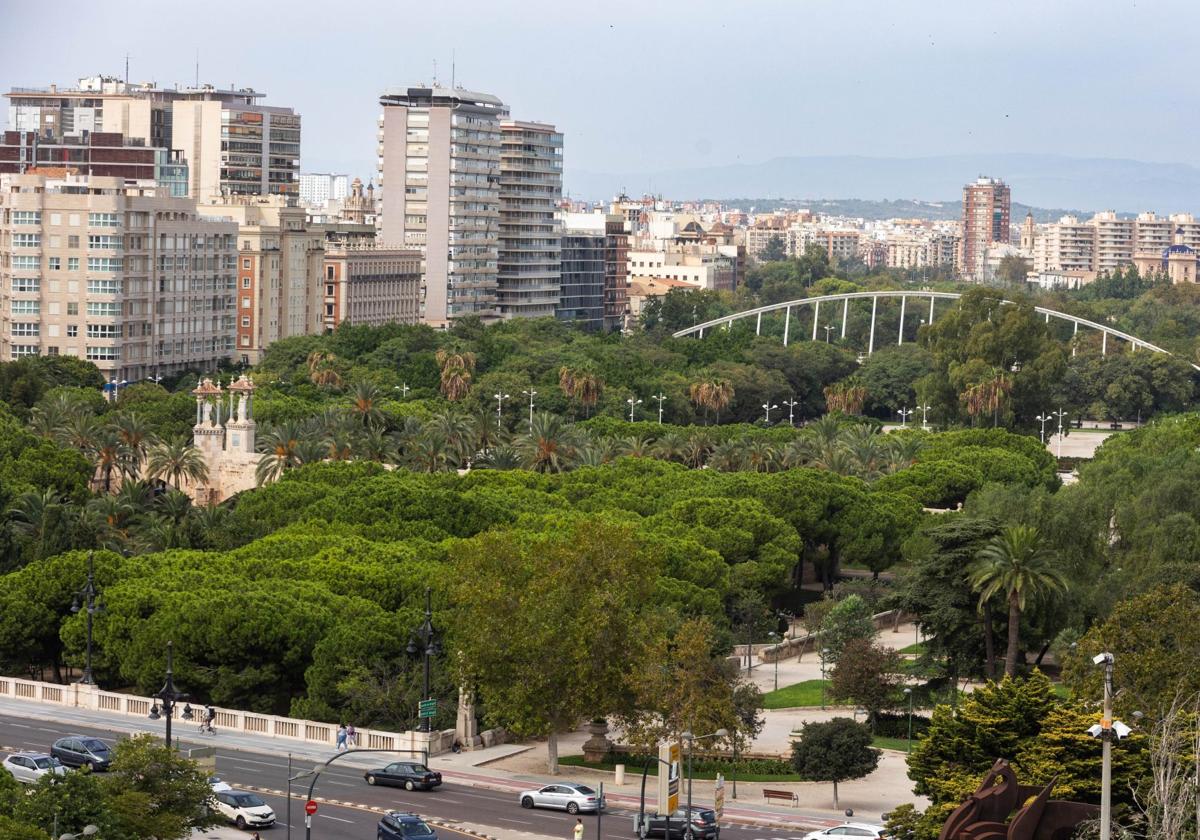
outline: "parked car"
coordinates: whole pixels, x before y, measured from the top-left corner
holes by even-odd
[[[647,836],[661,836],[665,838],[683,838],[687,833],[687,817],[689,813],[686,808],[678,808],[671,814],[669,837],[667,833],[667,819],[665,815],[653,814],[648,817]],[[693,807],[690,813],[691,817],[693,837],[703,840],[717,840],[721,834],[715,811]]]
[[[585,785],[573,783],[557,783],[521,793],[519,799],[521,805],[525,808],[543,807],[564,810],[571,814],[583,812],[594,812],[605,807],[605,803],[599,797],[595,790]]]
[[[94,771],[106,771],[111,763],[112,755],[109,746],[104,742],[94,737],[79,735],[71,735],[59,739],[52,744],[51,755],[68,767],[88,767]]]
[[[265,828],[274,825],[276,817],[272,809],[255,793],[233,790],[214,793],[211,801],[214,809],[220,814],[240,829],[253,828]]]
[[[389,764],[382,768],[365,771],[364,777],[368,784],[375,785],[401,786],[410,791],[417,789],[430,790],[442,784],[442,775],[438,772],[432,771],[419,762],[406,762],[402,761]]]
[[[421,840],[438,840],[436,832],[416,814],[405,812],[394,811],[386,814],[379,821],[377,828],[377,840],[408,840],[408,838],[421,838]]]
[[[231,791],[232,787],[217,776],[209,776],[208,781],[211,788],[214,793]]]
[[[862,823],[849,823],[812,832],[805,835],[804,840],[821,840],[854,837],[880,840],[886,837],[884,826]]]
[[[0,765],[11,774],[20,783],[36,783],[41,777],[49,774],[64,775],[67,771],[59,761],[50,755],[42,753],[18,753],[7,756]]]

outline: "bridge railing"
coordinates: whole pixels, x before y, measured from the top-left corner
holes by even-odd
[[[95,686],[75,683],[65,685],[0,675],[0,699],[109,713],[115,716],[144,719],[149,727],[149,714],[156,701],[152,698],[103,690]],[[332,748],[336,746],[337,724],[217,707],[213,707],[216,714],[214,725],[218,732],[239,733],[294,743]],[[450,751],[456,736],[453,729],[429,732],[409,731],[398,732],[356,728],[358,746],[379,749],[427,751],[430,756]],[[200,716],[206,708],[203,704],[192,704],[195,721],[182,721],[177,710],[173,725],[177,733],[185,733],[189,724],[198,726]]]

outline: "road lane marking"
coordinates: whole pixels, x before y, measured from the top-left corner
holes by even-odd
[[[345,823],[353,824],[355,821],[333,816],[324,814],[318,814],[318,816],[328,819],[339,821]]]
[[[219,754],[217,758],[225,761],[240,762],[258,765],[280,768],[286,768],[287,764],[283,764],[261,761],[223,754]]]

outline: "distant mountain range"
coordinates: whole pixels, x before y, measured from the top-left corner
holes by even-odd
[[[1130,213],[1150,209],[1159,213],[1200,212],[1200,168],[1186,164],[1032,154],[997,154],[993,155],[952,155],[917,158],[886,158],[851,156],[796,157],[778,158],[761,163],[651,172],[599,173],[567,169],[564,186],[575,199],[604,200],[622,192],[632,195],[659,194],[672,199],[813,200],[849,196],[870,201],[913,199],[918,203],[947,204],[960,200],[963,185],[981,175],[1001,178],[1011,186],[1014,203],[1041,208],[1074,207],[1091,211],[1109,209]]]

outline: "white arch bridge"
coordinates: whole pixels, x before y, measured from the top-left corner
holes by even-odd
[[[933,324],[935,317],[935,306],[938,299],[956,301],[962,297],[961,293],[921,290],[857,292],[819,296],[772,304],[713,319],[673,333],[676,338],[691,336],[703,337],[706,332],[722,326],[729,328],[734,322],[753,318],[755,322],[755,335],[762,335],[763,316],[784,312],[783,345],[787,345],[792,337],[792,310],[811,307],[813,311],[811,340],[818,340],[821,304],[841,304],[840,338],[845,339],[851,301],[871,299],[871,313],[867,355],[874,353],[879,299],[900,299],[900,315],[897,344],[903,344],[905,337],[905,319],[909,299],[919,302],[924,311],[924,301],[928,299],[928,316],[920,322]],[[1034,310],[1045,317],[1048,324],[1052,318],[1073,324],[1072,336],[1077,335],[1080,326],[1101,332],[1101,355],[1107,355],[1109,337],[1127,342],[1133,351],[1142,348],[1155,352],[1173,356],[1169,351],[1113,327],[1076,316],[1035,305]],[[837,327],[830,323],[824,326],[826,337]],[[1015,305],[1013,301],[1001,300],[1001,305]],[[1200,366],[1192,364],[1193,369],[1200,371]]]

